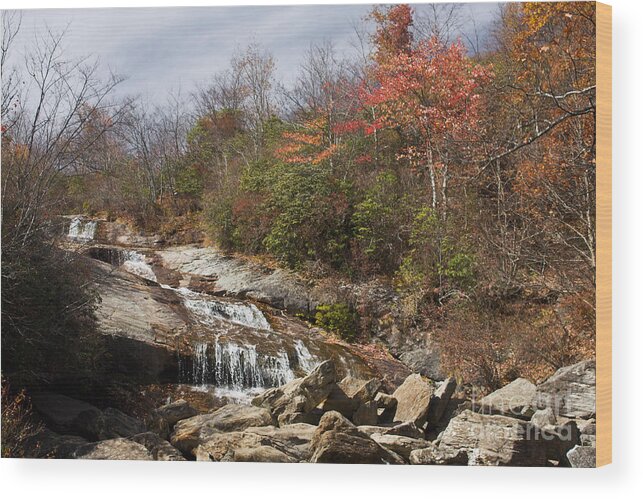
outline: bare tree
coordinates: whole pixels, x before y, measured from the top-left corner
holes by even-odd
[[[418,35],[417,39],[435,37],[444,43],[448,44],[454,41],[454,37],[458,35],[461,31],[463,24],[462,8],[463,4],[453,3],[433,3],[422,7],[422,9],[417,11],[416,19],[414,23],[415,29]]]
[[[2,172],[3,224],[3,248],[7,251],[25,246],[45,229],[47,216],[61,200],[52,194],[56,180],[77,166],[86,152],[123,118],[126,105],[110,98],[113,90],[121,79],[111,74],[105,81],[98,78],[98,63],[89,59],[69,60],[65,58],[63,49],[64,33],[55,33],[48,29],[36,38],[33,50],[25,56],[23,66],[8,74],[8,81],[3,71],[3,91],[9,85],[9,79],[17,77],[24,85],[14,93],[9,106],[4,107],[4,93],[2,114],[3,130],[2,138],[3,166]],[[10,18],[5,18],[7,32],[13,34],[3,41],[2,62],[9,60],[10,42],[17,32]],[[94,133],[85,140],[80,140],[92,119],[97,127]],[[103,120],[94,120],[96,115],[104,116]]]

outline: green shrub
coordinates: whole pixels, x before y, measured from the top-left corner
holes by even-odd
[[[396,273],[396,281],[400,290],[408,291],[414,293],[421,289],[438,288],[442,293],[451,289],[468,290],[476,284],[476,268],[475,257],[469,246],[465,235],[461,235],[454,224],[441,220],[431,208],[425,207],[419,210],[414,219],[409,240],[410,249]]]
[[[365,261],[361,264],[365,271],[372,270],[387,272],[395,269],[399,264],[399,258],[405,244],[404,238],[400,235],[402,228],[406,225],[408,208],[411,204],[408,196],[399,194],[401,190],[398,179],[394,172],[387,170],[378,175],[373,186],[367,190],[362,201],[357,204],[352,217],[353,231],[357,247],[361,257]]]
[[[349,341],[355,340],[359,332],[359,317],[356,311],[344,303],[337,303],[335,304],[321,305],[317,307],[314,319],[316,325],[326,330],[338,335],[343,339]]]

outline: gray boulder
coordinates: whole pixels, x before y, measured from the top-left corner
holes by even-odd
[[[424,439],[424,432],[413,423],[411,422],[405,422],[389,428],[385,428],[382,433],[388,435],[397,435],[415,439]]]
[[[131,437],[130,440],[131,440],[144,446],[150,453],[153,459],[159,461],[185,461],[185,459],[178,449],[174,447],[167,441],[163,439],[156,434],[151,432],[145,432]]]
[[[43,418],[48,426],[56,432],[65,433],[70,433],[79,435],[79,417],[83,415],[82,419],[86,418],[90,415],[97,417],[102,417],[102,411],[96,407],[89,403],[59,394],[50,392],[40,392],[31,395],[31,402],[33,407]],[[83,428],[80,428],[80,432],[84,433]]]
[[[537,387],[532,404],[539,409],[551,408],[557,417],[580,418],[587,419],[595,417],[596,395],[596,373],[594,360],[587,360],[574,365],[561,368],[548,379]]]
[[[236,449],[230,457],[230,461],[239,462],[253,462],[276,463],[288,463],[297,462],[293,458],[275,448],[270,446],[261,445],[256,447]]]
[[[165,420],[170,427],[177,423],[178,421],[192,417],[198,414],[197,410],[191,406],[188,402],[182,399],[176,401],[165,405],[156,409],[155,414]]]
[[[150,452],[142,445],[125,438],[117,438],[94,443],[87,444],[77,449],[73,456],[78,459],[109,460],[152,460],[153,458]]]
[[[384,434],[376,433],[370,436],[376,443],[402,457],[407,461],[409,461],[411,452],[418,449],[423,449],[430,443],[423,439],[412,438],[400,435]]]
[[[289,448],[276,445],[269,437],[248,431],[234,432],[213,434],[193,451],[197,461],[246,462],[296,462],[300,460],[291,453]]]
[[[178,421],[170,438],[170,443],[186,455],[190,455],[193,449],[212,435],[221,432],[227,432],[242,431],[250,427],[273,425],[274,421],[270,413],[265,409],[251,406],[229,404],[211,413],[196,416]]]
[[[313,410],[329,396],[335,382],[335,366],[331,360],[327,360],[315,368],[308,376],[294,380],[280,387],[270,389],[253,399],[252,405],[267,409],[278,421],[280,426],[295,423],[308,423],[316,421]]]
[[[378,424],[385,424],[392,423],[394,418],[397,407],[397,400],[392,396],[381,392],[376,394],[375,401],[378,407]]]
[[[328,396],[321,406],[323,412],[334,411],[339,412],[357,425],[372,425],[377,423],[378,415],[377,410],[379,405],[375,401],[375,397],[381,385],[381,381],[374,378],[369,380],[361,380],[348,375],[332,388]]]
[[[567,452],[567,458],[572,468],[596,468],[596,449],[592,447],[582,446],[576,446]]]
[[[269,445],[283,452],[301,462],[305,462],[309,460],[312,454],[310,443],[317,427],[304,423],[297,423],[280,427],[269,426],[252,428],[248,428],[245,432],[254,434],[264,438],[263,445]]]
[[[335,410],[324,414],[317,429],[314,434],[311,443],[312,455],[311,462],[320,463],[365,464],[403,464],[404,460],[399,456],[387,450],[361,431],[348,420]]]
[[[427,422],[429,427],[435,426],[440,421],[444,415],[450,401],[457,387],[457,382],[455,378],[451,377],[445,379],[435,391],[431,399],[429,411],[427,418]]]
[[[555,425],[557,421],[556,417],[551,408],[548,408],[535,411],[531,418],[531,423],[535,426],[542,428],[549,427]]]
[[[523,378],[518,378],[502,388],[493,392],[482,399],[476,407],[477,412],[488,415],[492,415],[497,414],[529,420],[533,414],[532,402],[536,391],[536,386],[528,380]]]
[[[26,457],[43,458],[68,459],[73,458],[76,450],[82,446],[88,444],[87,440],[81,437],[73,435],[61,435],[46,428],[43,428],[32,436],[27,439],[24,445]]]
[[[403,422],[412,422],[419,427],[423,427],[427,420],[430,405],[433,394],[433,387],[423,379],[421,375],[417,374],[411,374],[406,379],[395,391],[392,396],[397,400],[397,404],[394,421]]]
[[[466,450],[462,449],[441,449],[436,445],[430,442],[426,442],[427,445],[423,448],[414,450],[410,453],[409,460],[410,464],[417,465],[467,465],[469,457]]]
[[[485,415],[466,410],[450,421],[440,440],[439,449],[449,455],[456,455],[462,450],[466,451],[468,458],[468,464],[479,465],[543,466],[547,465],[548,443],[539,438],[534,426],[522,420],[498,415]]]

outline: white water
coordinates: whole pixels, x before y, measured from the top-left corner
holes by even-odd
[[[301,369],[307,373],[312,372],[319,363],[315,357],[313,356],[305,345],[302,340],[297,340],[295,343],[295,350],[297,357],[298,362]]]
[[[193,346],[192,367],[189,371],[181,361],[179,367],[180,383],[192,385],[196,390],[207,391],[214,389],[215,395],[237,400],[246,400],[268,388],[282,385],[295,379],[295,374],[291,367],[287,353],[283,350],[276,355],[262,355],[258,353],[255,345],[241,345],[231,342],[223,343],[217,338],[213,344],[197,343]]]
[[[202,322],[208,325],[213,324],[216,319],[223,319],[238,324],[258,329],[267,330],[271,330],[271,326],[261,311],[253,303],[233,303],[215,300],[208,298],[201,294],[182,287],[177,289],[162,285],[167,289],[171,289],[183,296],[184,305]]]
[[[76,217],[71,221],[68,233],[68,237],[75,240],[82,241],[89,241],[93,240],[97,226],[97,222],[92,220],[86,221],[79,217]]]
[[[144,255],[136,251],[128,250],[123,252],[123,258],[124,260],[122,266],[124,270],[131,273],[152,281],[157,282],[157,279],[151,267],[146,261]]]

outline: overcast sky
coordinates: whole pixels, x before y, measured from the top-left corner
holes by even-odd
[[[339,51],[350,55],[355,37],[354,26],[362,22],[371,5],[337,5],[238,7],[187,7],[84,9],[44,9],[23,11],[21,31],[15,42],[15,55],[28,51],[36,35],[47,26],[56,32],[67,28],[65,50],[71,58],[92,54],[98,56],[103,67],[127,78],[119,87],[119,93],[142,95],[152,100],[163,99],[168,92],[178,90],[187,93],[194,89],[196,84],[203,84],[216,72],[225,68],[234,52],[252,42],[258,42],[273,54],[277,62],[277,78],[287,84],[295,78],[298,64],[311,43],[331,40]],[[462,29],[465,34],[472,34],[475,25],[479,33],[485,34],[498,8],[496,3],[477,3],[463,5],[461,13],[466,22]],[[424,6],[413,5],[420,13]]]

